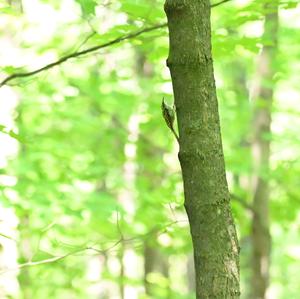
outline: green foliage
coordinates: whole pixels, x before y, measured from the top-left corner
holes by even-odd
[[[86,16],[90,15],[95,13],[95,7],[97,6],[97,2],[94,0],[76,0],[76,1],[80,6],[82,10],[83,15]]]
[[[146,245],[158,250],[162,256],[152,264],[168,264],[169,274],[166,278],[159,269],[149,276],[155,293],[154,298],[192,298],[193,294],[187,287],[186,270],[187,257],[192,250],[187,220],[184,211],[180,167],[177,158],[177,143],[165,125],[160,110],[161,98],[172,99],[170,78],[164,63],[168,53],[168,32],[164,27],[64,63],[30,78],[18,78],[10,83],[20,98],[13,114],[16,129],[1,121],[0,134],[19,140],[17,156],[9,157],[5,168],[1,165],[0,178],[15,178],[16,183],[1,183],[2,206],[12,209],[18,218],[17,243],[20,263],[46,261],[55,257],[63,257],[59,260],[22,268],[18,276],[21,295],[13,298],[54,298],[120,298],[119,289],[123,284],[137,290],[139,298],[152,298],[144,294],[143,259]],[[233,199],[232,206],[241,242],[241,269],[244,294],[249,291],[249,264],[251,211],[245,207],[251,204],[252,196],[250,183],[253,173],[251,157],[252,123],[254,108],[249,100],[249,88],[255,76],[255,60],[262,46],[268,43],[257,28],[261,28],[265,12],[264,1],[251,1],[244,5],[231,1],[212,10],[213,35],[212,40],[224,148],[230,191],[244,201],[246,206]],[[274,62],[277,72],[273,82],[266,82],[275,89],[272,136],[264,136],[272,140],[271,172],[261,173],[271,184],[271,207],[273,246],[273,257],[271,289],[279,289],[276,299],[296,298],[300,291],[297,279],[299,272],[297,250],[299,219],[299,117],[299,36],[296,24],[299,12],[288,10],[297,6],[298,1],[280,1],[282,18],[280,30],[278,59]],[[12,7],[5,5],[0,8],[1,14],[5,14],[10,40],[25,58],[2,62],[1,74],[11,75],[26,70],[19,65],[26,65],[31,70],[66,54],[98,45],[166,21],[163,10],[163,1],[135,0],[113,1],[46,1],[40,1],[49,11],[52,6],[56,15],[63,14],[67,18],[56,18],[55,25],[45,16],[49,23],[43,23],[41,18],[27,18],[32,5],[18,16],[23,32],[13,25],[16,16]],[[38,29],[54,25],[52,34],[41,34]],[[11,234],[1,229],[0,237],[10,238]],[[121,261],[126,269],[122,277]],[[3,30],[0,38],[7,38]],[[132,266],[135,273],[129,273]]]
[[[10,130],[5,127],[7,126],[1,125],[0,126],[0,132],[4,134],[6,134],[13,138],[22,143],[25,143],[25,139],[23,137],[16,133],[11,129]]]

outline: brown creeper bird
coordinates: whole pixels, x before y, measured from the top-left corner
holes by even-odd
[[[174,128],[175,114],[175,105],[172,107],[165,103],[164,99],[163,97],[161,106],[162,110],[162,114],[167,125],[173,133],[178,142],[179,142],[179,138]]]

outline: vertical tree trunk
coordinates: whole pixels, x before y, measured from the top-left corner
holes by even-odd
[[[163,255],[160,248],[152,244],[146,239],[144,242],[144,282],[145,294],[150,298],[155,298],[162,295],[162,287],[154,283],[149,280],[150,275],[154,273],[158,273],[167,280],[169,279],[169,265],[167,257]],[[139,79],[139,85],[142,90],[147,90],[147,86],[154,75],[154,71],[153,66],[148,62],[146,56],[141,50],[137,48],[136,51],[136,72]],[[153,192],[157,187],[161,179],[161,176],[157,175],[157,171],[156,171],[151,167],[144,166],[143,168],[138,170],[137,177],[141,177],[145,176],[145,171],[151,178],[148,184],[148,189],[144,192]],[[161,152],[154,149],[149,150],[149,148],[147,148],[148,153],[143,153],[143,155],[151,155],[151,158],[153,161],[161,159]],[[165,287],[163,291],[164,291],[164,297],[165,299],[169,298],[168,293],[170,292],[169,287]],[[148,94],[143,94],[147,102]],[[150,143],[148,147],[151,147]]]
[[[152,273],[159,273],[168,280],[169,272],[169,266],[167,261],[165,257],[160,251],[145,242],[144,246],[144,276],[145,288],[145,292],[149,297],[150,298],[156,298],[157,294],[156,290],[157,286],[151,282],[150,283],[149,278],[148,276]],[[168,294],[170,290],[166,287],[164,298],[169,298]]]
[[[118,257],[120,265],[119,282],[119,289],[120,299],[124,299],[125,297],[125,273],[124,256],[124,245],[121,241]]]
[[[211,53],[210,4],[209,0],[166,0],[165,9],[168,19],[170,47],[167,63],[171,73],[179,129],[180,141],[179,158],[182,170],[185,196],[185,206],[189,219],[194,251],[194,256],[196,275],[196,291],[197,299],[239,298],[239,278],[238,243],[235,228],[231,214],[228,188],[226,178],[218,112],[218,108]]]
[[[269,3],[266,7],[267,14],[265,18],[264,33],[264,38],[266,43],[258,59],[256,78],[253,88],[251,97],[254,105],[254,111],[253,126],[254,134],[252,146],[254,174],[253,181],[254,184],[253,189],[254,194],[253,201],[254,216],[252,222],[252,246],[253,250],[252,255],[252,290],[251,299],[265,299],[269,281],[269,275],[271,242],[269,220],[269,184],[267,178],[267,174],[269,170],[270,148],[271,122],[271,112],[273,93],[272,81],[274,74],[274,69],[273,67],[276,54],[277,46],[278,16],[278,5],[275,0],[274,3]]]

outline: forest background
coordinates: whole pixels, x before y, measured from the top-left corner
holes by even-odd
[[[1,195],[0,224],[0,298],[159,298],[194,298],[194,277],[192,261],[192,249],[187,218],[183,206],[183,188],[179,163],[177,158],[178,144],[161,117],[161,101],[163,96],[170,105],[173,101],[170,74],[165,62],[168,55],[168,34],[162,1],[132,0],[117,1],[71,0],[0,0],[0,60],[2,85],[0,89],[0,188]],[[241,247],[241,298],[250,298],[254,285],[251,255],[253,250],[253,225],[255,217],[253,178],[259,175],[268,185],[268,212],[270,219],[267,227],[271,237],[271,263],[266,271],[271,275],[265,298],[277,299],[298,298],[300,293],[300,190],[300,144],[299,140],[300,114],[300,10],[299,1],[286,0],[278,2],[279,14],[277,31],[270,36],[265,36],[266,4],[271,1],[231,0],[212,7],[212,46],[228,184],[232,197],[232,207]],[[253,146],[256,113],[265,107],[264,99],[252,100],[262,62],[261,55],[263,47],[272,48],[272,74],[264,83],[272,92],[272,105],[267,107],[271,117],[271,130],[262,137],[272,143],[267,163],[257,171]],[[69,59],[38,73],[25,76],[13,76],[18,73],[31,72],[59,59],[98,46],[100,48]],[[11,80],[3,82],[10,75]]]

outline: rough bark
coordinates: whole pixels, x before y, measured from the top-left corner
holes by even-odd
[[[264,34],[264,39],[266,43],[262,50],[257,62],[257,69],[256,78],[251,95],[254,107],[253,128],[254,133],[252,145],[254,177],[253,178],[253,207],[254,211],[252,223],[252,230],[251,234],[252,238],[252,290],[251,299],[265,299],[267,290],[269,283],[269,277],[271,242],[269,218],[269,185],[267,175],[269,170],[270,150],[271,122],[271,113],[273,94],[273,86],[272,82],[274,74],[274,64],[277,47],[278,15],[278,5],[275,1],[266,6],[267,13],[265,17]]]
[[[208,299],[239,298],[239,278],[238,243],[234,224],[231,213],[229,195],[225,172],[224,159],[221,138],[216,90],[215,86],[211,50],[210,5],[209,0],[166,0],[165,9],[168,19],[170,47],[167,63],[171,73],[178,122],[180,141],[179,159],[181,164],[183,178],[185,199],[185,208],[188,215],[193,243],[196,278],[196,293],[197,299]]]

